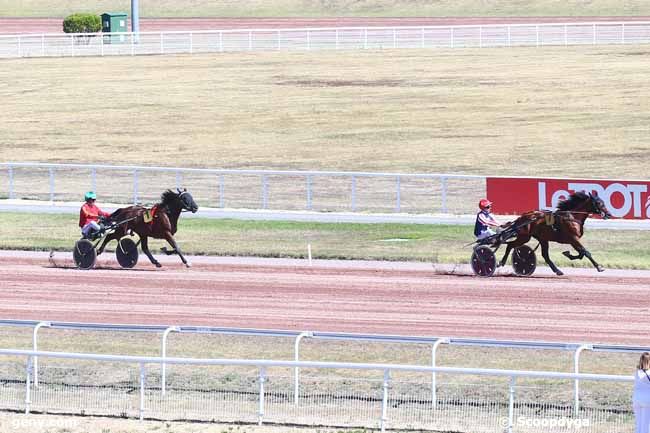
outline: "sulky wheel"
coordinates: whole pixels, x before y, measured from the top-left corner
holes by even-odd
[[[92,242],[86,239],[81,239],[75,243],[73,254],[74,262],[78,268],[86,270],[94,267],[96,260],[96,251]]]
[[[116,257],[118,262],[122,268],[133,268],[137,264],[138,260],[138,249],[136,243],[132,239],[128,238],[123,238],[118,241],[118,245],[116,249]]]
[[[496,257],[492,249],[487,246],[480,246],[475,248],[471,258],[471,266],[474,273],[479,276],[486,277],[492,276],[496,270],[497,264]]]
[[[516,275],[523,276],[527,276],[532,275],[536,268],[536,257],[535,253],[533,249],[526,245],[521,245],[523,246],[518,247],[513,250],[512,261],[513,268]]]

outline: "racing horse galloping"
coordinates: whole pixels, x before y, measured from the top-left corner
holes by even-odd
[[[555,212],[535,211],[527,212],[508,225],[516,229],[516,239],[506,242],[507,247],[499,266],[504,266],[512,249],[523,245],[533,238],[539,241],[543,258],[552,270],[558,275],[564,275],[556,266],[549,257],[549,242],[556,242],[562,244],[569,244],[579,253],[573,256],[568,250],[562,253],[571,260],[578,260],[587,257],[600,273],[605,269],[595,261],[590,252],[581,244],[580,239],[584,233],[584,222],[592,214],[599,214],[604,220],[612,217],[601,198],[594,194],[582,192],[575,192],[559,203]]]
[[[181,212],[185,210],[194,213],[199,209],[191,194],[185,188],[182,192],[179,188],[177,193],[169,189],[161,194],[161,202],[157,204],[151,209],[138,205],[118,209],[109,217],[109,221],[127,221],[123,224],[118,225],[114,232],[106,236],[97,253],[101,255],[107,243],[113,240],[118,240],[130,233],[134,232],[139,236],[143,252],[156,267],[161,267],[160,263],[153,257],[148,248],[148,237],[159,239],[165,239],[173,249],[170,253],[164,250],[167,254],[178,254],[184,264],[188,267],[190,266],[177,244],[173,236],[177,231],[177,224]]]

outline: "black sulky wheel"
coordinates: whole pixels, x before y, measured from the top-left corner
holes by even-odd
[[[526,245],[521,245],[523,246],[518,247],[513,250],[512,261],[513,268],[516,275],[523,276],[529,276],[533,274],[536,269],[536,256],[534,250],[530,247]]]
[[[95,264],[97,255],[94,246],[92,242],[86,239],[81,239],[76,242],[74,248],[73,255],[74,261],[77,267],[84,270],[91,269]]]
[[[118,241],[118,245],[116,249],[116,255],[118,262],[122,268],[133,268],[137,264],[139,255],[137,245],[132,239],[124,237]]]
[[[475,248],[471,258],[471,266],[474,274],[483,277],[489,277],[493,275],[497,266],[496,256],[491,248],[487,246],[480,246]]]

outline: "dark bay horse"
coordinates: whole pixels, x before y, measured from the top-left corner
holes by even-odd
[[[543,258],[552,270],[558,275],[563,275],[562,271],[558,269],[549,256],[549,242],[555,242],[563,244],[569,244],[579,253],[573,256],[568,250],[562,253],[571,260],[588,258],[596,269],[600,272],[605,270],[593,258],[590,252],[581,244],[580,240],[584,232],[584,222],[591,214],[597,214],[606,219],[612,216],[601,199],[597,195],[583,192],[572,193],[566,200],[559,202],[556,212],[532,211],[524,214],[507,225],[517,227],[515,239],[507,242],[507,248],[499,266],[504,266],[512,249],[523,245],[533,238],[539,241]]]
[[[107,243],[113,240],[118,240],[130,233],[136,233],[140,239],[142,250],[156,267],[161,267],[160,263],[153,257],[148,248],[148,238],[165,239],[173,249],[169,254],[177,253],[186,267],[190,266],[177,244],[173,236],[177,231],[177,225],[180,213],[184,210],[194,213],[198,210],[198,206],[191,195],[186,189],[182,191],[178,188],[178,192],[167,190],[161,194],[161,202],[150,209],[138,205],[117,209],[109,218],[108,222],[118,223],[125,222],[116,226],[113,232],[106,236],[97,254],[102,253]]]

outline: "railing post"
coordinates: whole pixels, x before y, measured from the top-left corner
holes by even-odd
[[[224,196],[225,188],[225,182],[224,175],[220,175],[219,178],[219,206],[220,208],[224,208],[225,202]]]
[[[454,27],[451,27],[450,30],[450,48],[454,48]]]
[[[335,49],[338,50],[339,48],[339,34],[338,27],[335,31]]]
[[[384,375],[382,389],[383,387],[382,406],[382,412],[380,424],[381,432],[385,432],[386,426],[387,417],[388,397],[388,393],[390,377],[390,370],[385,370]]]
[[[482,48],[483,44],[482,42],[483,34],[483,26],[479,26],[479,48]]]
[[[421,48],[425,48],[425,30],[423,26],[421,29]]]
[[[54,203],[54,197],[55,193],[54,191],[55,183],[54,172],[54,168],[50,167],[49,170],[49,183],[50,201]]]
[[[536,30],[536,47],[539,47],[539,25],[537,25],[535,26]]]
[[[258,425],[262,425],[263,421],[264,413],[265,402],[264,393],[265,395],[264,385],[266,378],[266,367],[260,367],[259,382],[259,397],[258,420]]]
[[[145,378],[145,365],[141,361],[140,366],[140,375],[139,373],[140,381],[139,379],[140,386],[139,409],[139,420],[142,421],[144,417],[144,400]]]
[[[160,53],[163,54],[164,54],[164,35],[162,31],[161,30],[160,37]]]
[[[179,189],[181,188],[182,180],[182,175],[180,171],[176,171],[175,176],[176,188]]]
[[[441,177],[441,199],[442,213],[446,214],[448,212],[447,205],[447,178],[445,177]]]
[[[309,337],[309,338],[313,337],[313,332],[307,332],[301,332],[296,338],[294,346],[294,359],[297,363],[299,360],[299,349],[300,341],[305,337]],[[294,405],[298,406],[299,396],[299,367],[294,367]]]
[[[262,208],[267,210],[268,206],[268,177],[265,173],[262,176]]]
[[[18,45],[18,57],[22,57],[22,44],[21,37],[19,34],[17,39]]]
[[[396,49],[397,47],[397,29],[395,28],[393,28],[393,49]]]
[[[595,45],[596,45],[597,36],[596,35],[596,23],[594,23],[593,26],[593,39],[592,44]]]
[[[307,207],[308,210],[312,210],[312,175],[307,175],[306,177]]]
[[[511,47],[512,44],[511,39],[511,25],[508,25],[507,28],[507,46],[510,47]]]
[[[41,36],[41,46],[42,56],[45,57],[45,36],[43,33]]]
[[[136,204],[138,203],[138,171],[134,169],[133,176],[133,203]]]
[[[436,355],[438,347],[442,344],[449,344],[450,340],[449,338],[440,338],[433,343],[432,350],[432,367],[436,368]],[[433,409],[437,409],[437,391],[436,374],[435,370],[432,374],[432,405]]]
[[[12,166],[8,166],[8,183],[9,181],[8,188],[9,188],[8,195],[9,199],[13,199],[15,198],[14,185],[14,171]]]
[[[621,36],[621,40],[622,44],[624,44],[626,43],[625,38],[625,23],[622,23]]]
[[[131,34],[130,46],[131,50],[131,56],[134,56],[135,54],[135,35],[133,34]],[[162,32],[161,34],[161,39],[162,37]]]
[[[27,364],[26,369],[26,377],[25,400],[25,414],[30,414],[31,396],[31,384],[32,364],[33,360],[32,356],[28,356]]]
[[[75,56],[74,47],[74,34],[72,34],[71,36],[70,34],[71,46],[71,56],[73,57]]]
[[[515,388],[516,376],[511,376],[510,380],[509,389],[509,402],[508,419],[508,423],[507,432],[512,433],[514,424],[514,410]]]
[[[310,51],[311,49],[311,33],[308,29],[307,31],[307,50]]]
[[[281,33],[279,29],[277,32],[277,50],[280,51],[281,49]]]
[[[398,214],[401,210],[401,176],[397,176],[396,179],[396,205],[395,210]]]
[[[368,47],[368,29],[366,28],[364,28],[364,49],[367,49]]]
[[[568,46],[568,26],[566,23],[564,26],[564,40],[565,46]]]
[[[223,31],[220,31],[219,34],[219,52],[223,52],[224,51],[223,42]]]
[[[174,332],[179,332],[181,329],[175,326],[171,326],[173,327],[169,327],[163,332],[161,346],[161,356],[163,359],[163,362],[161,364],[161,393],[164,397],[166,393],[166,364],[164,360],[166,358],[167,348],[167,340],[169,333]]]
[[[248,50],[251,51],[252,51],[252,31],[249,31],[249,39],[248,43],[249,41]]]
[[[355,176],[351,176],[351,211],[354,212],[356,211],[356,178]]]
[[[96,192],[96,188],[97,184],[96,179],[96,168],[94,167],[92,168],[91,169],[91,190]]]
[[[589,344],[581,344],[576,350],[574,356],[574,373],[579,375],[579,365],[580,355],[582,351],[587,350],[593,350],[593,345]],[[574,379],[574,416],[578,417],[579,411],[579,379]]]
[[[103,35],[99,37],[100,41],[100,56],[104,57],[104,37]]]
[[[52,323],[48,322],[40,322],[36,324],[33,330],[32,341],[32,348],[35,353],[38,349],[37,341],[38,341],[37,335],[38,331],[41,327],[50,327]],[[34,355],[33,360],[33,382],[35,387],[39,387],[38,376],[38,357]]]
[[[193,33],[191,32],[189,32],[189,41],[190,45],[189,50],[190,54],[193,54]]]

